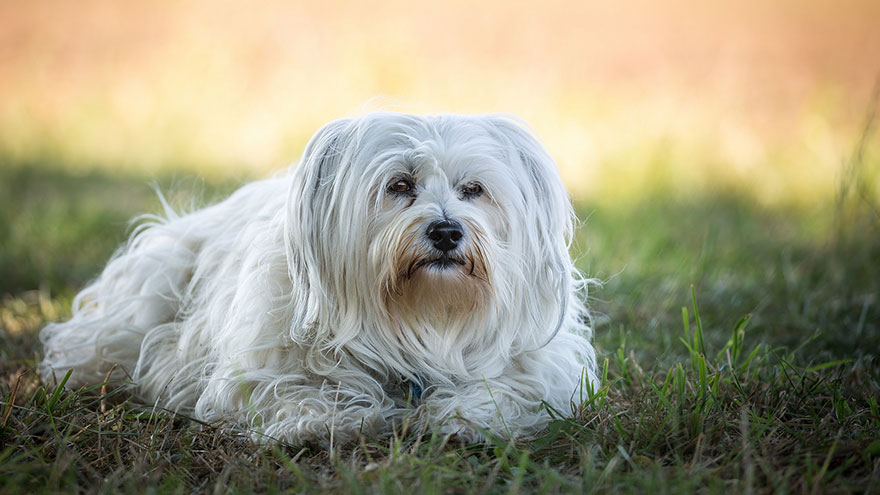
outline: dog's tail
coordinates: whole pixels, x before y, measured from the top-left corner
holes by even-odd
[[[193,246],[188,245],[172,233],[165,219],[153,218],[138,227],[127,244],[116,253],[98,279],[84,289],[74,298],[71,319],[65,322],[48,324],[40,333],[45,355],[40,367],[40,373],[46,384],[59,380],[71,369],[72,373],[67,383],[68,388],[102,384],[112,370],[110,379],[123,380],[137,369],[146,336],[165,326],[172,327],[180,310],[196,254]],[[155,339],[149,337],[147,344],[156,345]]]

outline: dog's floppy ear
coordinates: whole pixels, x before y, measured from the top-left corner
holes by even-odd
[[[333,310],[329,292],[325,286],[326,276],[321,272],[328,269],[323,262],[327,256],[322,251],[326,242],[321,236],[321,232],[331,228],[334,221],[331,209],[336,175],[345,164],[345,160],[350,159],[348,142],[352,131],[352,119],[340,119],[327,124],[318,131],[307,144],[302,158],[293,175],[289,192],[285,223],[285,240],[287,247],[288,267],[293,286],[291,307],[294,312],[290,331],[294,341],[310,344],[315,340],[326,341],[326,337],[312,334],[329,326],[320,324]]]
[[[291,195],[295,195],[300,205],[308,207],[314,210],[319,207],[315,203],[322,188],[333,183],[333,179],[338,170],[346,149],[345,142],[351,132],[352,119],[339,119],[324,126],[311,138],[306,147],[302,158],[294,173]]]
[[[514,167],[517,161],[524,179],[520,185],[524,192],[525,203],[522,211],[527,218],[522,219],[521,242],[526,249],[524,261],[533,265],[526,271],[535,277],[532,282],[537,290],[544,294],[557,294],[558,318],[551,329],[551,333],[535,345],[539,347],[547,344],[566,323],[566,319],[570,314],[586,313],[578,301],[570,297],[571,290],[579,286],[579,276],[572,264],[568,251],[569,242],[572,237],[575,219],[574,212],[558,172],[555,162],[538,140],[520,120],[506,116],[493,116],[492,121],[493,127],[500,132],[502,142],[507,142],[511,147],[509,159]],[[532,315],[546,314],[545,310],[536,307],[529,310]],[[526,305],[537,305],[539,298],[527,298]]]
[[[526,224],[533,227],[530,237],[541,242],[541,249],[558,247],[562,244],[566,244],[572,233],[574,214],[565,189],[560,178],[555,162],[535,136],[528,129],[524,123],[513,117],[503,115],[492,118],[494,126],[513,149],[513,160],[521,163],[526,180],[522,187],[531,189],[535,196],[526,206],[526,213],[532,217]]]

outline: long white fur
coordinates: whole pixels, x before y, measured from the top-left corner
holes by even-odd
[[[381,435],[406,416],[418,425],[478,441],[481,428],[503,436],[528,435],[545,426],[550,418],[541,401],[565,413],[579,387],[596,382],[596,363],[583,301],[587,283],[573,266],[568,250],[574,215],[552,159],[522,123],[505,116],[420,116],[392,113],[375,113],[329,123],[312,138],[298,167],[286,176],[247,184],[221,203],[181,216],[167,208],[165,217],[148,217],[117,252],[97,280],[76,295],[71,320],[46,326],[40,335],[46,351],[41,367],[44,381],[73,370],[68,387],[102,383],[115,363],[132,376],[136,397],[207,421],[226,419],[258,435],[294,443],[351,441],[359,432]],[[465,266],[442,269],[417,263],[437,254],[425,234],[429,222],[445,218],[460,222],[465,229],[460,250]],[[405,199],[388,191],[388,184],[402,176],[413,179],[417,196]],[[478,197],[464,197],[461,186],[477,181],[485,191]],[[425,387],[422,398],[404,397],[411,381]]]

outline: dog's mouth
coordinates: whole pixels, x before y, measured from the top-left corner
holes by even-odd
[[[462,266],[466,264],[466,260],[456,257],[454,257],[444,254],[440,256],[440,257],[426,261],[424,266],[442,269],[458,266]]]
[[[461,266],[465,266],[467,263],[465,259],[444,253],[438,257],[433,258],[419,259],[416,263],[412,264],[408,272],[408,277],[412,277],[413,273],[422,268],[431,268],[439,270],[445,270]]]

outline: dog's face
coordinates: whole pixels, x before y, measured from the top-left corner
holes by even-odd
[[[559,306],[560,283],[567,286],[569,262],[566,239],[571,219],[570,205],[551,159],[536,140],[519,125],[503,117],[415,116],[396,114],[373,114],[356,119],[337,121],[326,126],[312,139],[294,179],[288,234],[310,240],[295,254],[304,262],[291,265],[315,268],[301,275],[311,286],[320,286],[319,293],[329,297],[338,319],[356,321],[386,319],[403,328],[461,329],[478,327],[504,312],[513,318],[530,318],[531,326],[552,327],[559,309],[547,311],[547,305]],[[331,328],[345,327],[344,320]]]
[[[367,218],[369,243],[367,250],[387,306],[417,310],[423,314],[431,310],[465,312],[485,303],[495,285],[495,265],[500,251],[510,244],[510,223],[502,193],[514,187],[509,177],[496,173],[503,169],[495,158],[473,149],[473,142],[489,138],[476,134],[456,145],[437,141],[422,142],[375,167],[380,173],[371,178],[370,188],[372,199]]]

